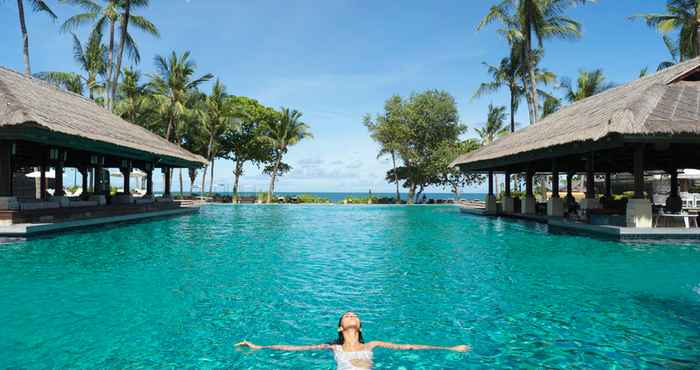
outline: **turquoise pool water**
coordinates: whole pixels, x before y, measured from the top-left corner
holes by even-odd
[[[356,310],[363,320],[367,340],[445,344],[471,343],[475,349],[470,353],[376,351],[376,369],[458,369],[482,367],[690,368],[700,363],[700,246],[688,244],[625,244],[572,236],[548,234],[543,226],[466,215],[449,206],[207,206],[196,215],[62,235],[0,246],[0,368],[148,368],[333,369],[331,353],[236,352],[231,344],[243,338],[260,344],[325,342],[334,339],[337,319],[346,310]]]

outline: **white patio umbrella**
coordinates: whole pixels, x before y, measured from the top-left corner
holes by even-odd
[[[40,178],[41,176],[41,172],[39,171],[34,171],[25,175],[27,176],[25,177],[32,178]],[[45,172],[45,177],[48,179],[55,179],[55,172],[52,168],[51,170]]]
[[[133,169],[129,177],[138,180],[138,187],[142,188],[146,188],[145,179],[148,176],[145,172],[138,169]],[[110,177],[121,178],[123,178],[123,174],[120,171],[116,170],[114,171],[110,170]]]
[[[148,175],[146,173],[140,170],[136,169],[134,169],[130,174],[130,178],[144,178]],[[123,177],[122,173],[119,171],[110,171],[110,176],[113,177]]]

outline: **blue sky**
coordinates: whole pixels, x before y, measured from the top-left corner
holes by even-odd
[[[390,166],[388,159],[376,159],[377,149],[361,122],[363,114],[380,112],[386,98],[394,94],[408,95],[412,92],[435,88],[446,90],[457,99],[461,121],[471,127],[466,136],[474,136],[473,128],[484,124],[488,103],[504,105],[509,101],[506,92],[472,101],[471,96],[480,83],[489,79],[481,62],[497,63],[507,52],[507,46],[491,27],[476,33],[477,24],[495,0],[383,1],[335,0],[261,1],[215,0],[152,0],[150,9],[137,11],[157,24],[162,36],[158,39],[134,32],[143,58],[138,68],[146,74],[152,72],[154,55],[190,50],[200,73],[212,72],[223,81],[231,94],[250,96],[272,107],[285,106],[301,110],[315,137],[291,148],[285,161],[295,168],[278,183],[278,191],[391,191],[393,185],[384,181],[384,173]],[[577,41],[547,41],[543,66],[561,76],[575,77],[579,68],[602,68],[611,81],[620,83],[636,78],[641,68],[649,67],[652,72],[658,63],[669,58],[659,34],[640,21],[630,21],[627,16],[639,13],[664,11],[665,0],[599,0],[597,4],[571,9],[568,14],[583,24],[583,38]],[[58,33],[60,23],[79,9],[47,0],[60,18],[55,24],[42,14],[27,13],[33,71],[78,70],[72,59],[70,35]],[[0,65],[22,71],[21,41],[15,1],[0,2],[1,45]],[[241,181],[242,191],[265,190],[269,180],[251,166]],[[215,166],[215,183],[230,188],[232,163],[220,159]],[[523,103],[518,116],[518,122],[527,122],[527,110]],[[78,33],[83,39],[88,30],[87,26]],[[484,187],[476,186],[466,191],[481,191]]]

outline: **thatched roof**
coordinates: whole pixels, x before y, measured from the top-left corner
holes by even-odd
[[[101,147],[110,149],[110,152],[122,152],[147,159],[159,159],[161,163],[198,167],[207,162],[203,157],[194,154],[137,125],[128,122],[113,114],[93,101],[82,96],[61,90],[39,79],[25,76],[12,70],[0,67],[0,134],[15,129],[40,129],[77,138],[76,142],[86,144],[93,143]],[[56,142],[60,146],[66,143]]]
[[[634,81],[615,87],[594,96],[572,104],[536,123],[511,134],[498,139],[491,144],[457,158],[452,164],[466,170],[482,170],[484,166],[506,158],[511,162],[520,158],[524,161],[529,160],[522,154],[550,150],[556,147],[569,146],[575,143],[583,144],[597,142],[611,135],[634,136],[658,136],[685,135],[700,136],[700,63],[700,58],[696,58]]]

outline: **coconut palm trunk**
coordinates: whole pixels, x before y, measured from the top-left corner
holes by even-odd
[[[234,176],[233,195],[232,200],[235,204],[239,202],[239,183],[240,177],[242,173],[243,168],[243,164],[241,160],[236,160],[236,162],[234,172]]]
[[[534,123],[533,111],[532,110],[532,105],[529,92],[529,79],[523,75],[521,78],[522,80],[523,86],[525,90],[526,104],[528,108],[529,123],[532,124]]]
[[[208,163],[204,166],[203,171],[203,173],[202,178],[200,191],[202,199],[203,198],[205,193],[206,183],[207,171],[209,166]]]
[[[277,157],[275,163],[272,175],[271,174],[271,179],[267,196],[267,203],[271,203],[272,197],[274,190],[276,178],[282,158],[282,154],[278,150],[276,157]]]
[[[127,34],[127,28],[129,23],[130,11],[130,0],[125,0],[123,5],[125,10],[124,14],[122,18],[121,27],[120,44],[117,57],[117,62],[116,67],[114,72],[114,76],[112,81],[111,92],[112,100],[116,96],[118,83],[120,75],[122,62],[125,46]]]
[[[409,186],[409,188],[407,196],[407,203],[409,204],[413,204],[414,202],[414,198],[416,191],[416,184],[412,183]]]
[[[210,181],[209,194],[213,194],[214,172],[214,160],[212,159],[210,163]]]
[[[107,108],[110,110],[112,109],[112,104],[110,94],[110,90],[113,73],[113,62],[114,46],[115,26],[115,22],[112,20],[110,20],[110,26],[109,31],[110,35],[109,38],[108,53],[107,74],[107,78],[105,82],[106,86],[105,95]]]
[[[23,0],[17,0],[19,17],[20,27],[22,35],[23,41],[23,58],[26,76],[31,76],[31,69],[29,53],[29,38],[26,26],[25,15],[23,4]],[[34,182],[35,182],[35,195],[37,199],[41,197],[41,183],[39,178],[36,178]],[[35,171],[39,171],[39,167],[34,167],[33,170]]]
[[[195,168],[189,168],[188,171],[189,173],[190,183],[189,194],[191,198],[193,195],[193,190],[196,179],[196,177],[197,173]]]
[[[29,38],[26,26],[24,8],[23,4],[23,0],[17,0],[20,26],[21,31],[23,40],[23,58],[26,76],[31,76],[31,70],[29,52]]]
[[[525,15],[525,22],[523,25],[523,30],[525,40],[525,66],[527,75],[527,79],[529,79],[528,88],[529,103],[531,106],[531,124],[534,124],[537,120],[538,116],[537,95],[537,84],[535,72],[535,64],[534,53],[532,49],[532,27],[530,14]]]
[[[399,188],[399,180],[397,171],[396,160],[396,153],[392,149],[391,154],[393,166],[394,181],[396,186],[396,203],[399,204],[401,203],[401,200]]]
[[[517,106],[517,87],[513,85],[515,84],[511,82],[510,91],[510,131],[511,133],[515,132],[515,113]]]

